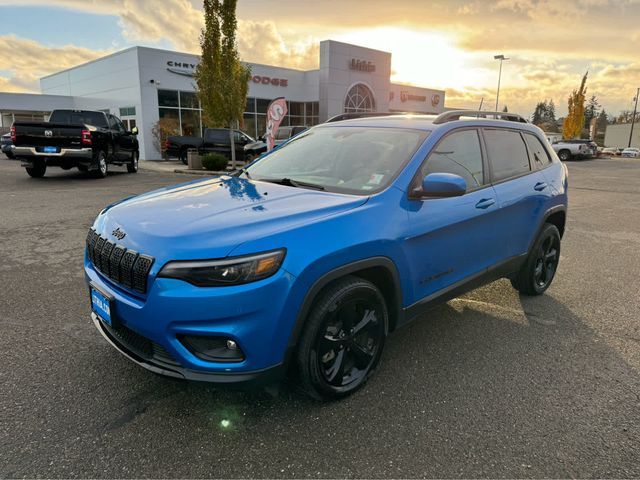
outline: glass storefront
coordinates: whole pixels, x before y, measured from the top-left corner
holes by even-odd
[[[201,111],[199,102],[195,92],[189,92],[158,89],[158,95],[159,115],[160,119],[166,119],[165,123],[175,130],[175,135],[193,136],[202,137],[202,131]]]
[[[175,135],[202,136],[202,113],[197,95],[193,92],[166,90],[158,89],[159,117],[166,120],[167,125],[175,125]],[[257,138],[263,135],[266,129],[266,112],[271,99],[248,97],[243,118],[241,129],[251,136]],[[299,125],[312,126],[318,124],[318,102],[298,102],[288,101],[288,113],[280,125],[287,126],[295,126]]]
[[[260,98],[248,97],[247,102],[243,116],[244,123],[243,130],[252,137],[257,138],[263,135],[266,129],[266,112],[271,100]],[[288,112],[281,124],[283,126],[299,126],[297,125],[312,126],[319,123],[318,114],[319,106],[319,102],[299,102],[287,101]]]

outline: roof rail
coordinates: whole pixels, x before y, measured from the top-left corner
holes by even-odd
[[[522,123],[529,123],[526,119],[518,114],[506,112],[498,112],[474,110],[451,110],[453,111],[448,111],[441,114],[432,122],[435,124],[440,124],[452,121],[458,120],[462,117],[487,118],[491,118],[496,120],[511,121]]]

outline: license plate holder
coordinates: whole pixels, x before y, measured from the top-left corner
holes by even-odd
[[[90,293],[91,309],[99,318],[103,322],[110,326],[114,326],[113,309],[113,298],[99,289],[94,284],[90,284]]]

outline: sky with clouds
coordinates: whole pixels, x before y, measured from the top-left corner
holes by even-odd
[[[511,59],[504,64],[500,100],[512,110],[529,115],[539,100],[554,99],[559,114],[565,114],[567,95],[578,86],[583,72],[589,71],[588,94],[595,94],[605,109],[612,114],[632,107],[632,99],[640,82],[640,0],[393,0],[238,0],[238,47],[242,58],[247,61],[303,69],[317,68],[319,40],[334,39],[392,52],[393,81],[447,90],[447,106],[477,107],[481,99],[491,106],[495,100],[498,66],[492,55],[503,54]],[[0,49],[3,61],[0,65],[0,91],[37,92],[40,77],[133,45],[144,45],[199,53],[198,37],[202,25],[201,2],[194,0],[0,0]]]

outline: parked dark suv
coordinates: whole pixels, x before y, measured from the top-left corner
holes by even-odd
[[[223,154],[230,158],[231,156],[231,145],[230,130],[223,128],[207,128],[204,133],[204,137],[184,136],[171,136],[167,138],[165,147],[168,155],[178,157],[186,166],[187,162],[187,153],[189,149],[195,149],[201,154],[213,152]],[[234,130],[234,139],[236,155],[236,159],[241,162],[245,160],[244,153],[244,149],[245,145],[255,142],[255,140],[240,130]]]
[[[279,377],[294,363],[303,386],[314,398],[341,398],[360,388],[377,368],[388,334],[426,313],[430,307],[504,276],[524,295],[540,295],[550,286],[558,266],[567,210],[567,172],[538,127],[525,122],[471,117],[467,112],[448,112],[437,117],[388,116],[322,124],[307,130],[237,173],[163,189],[119,202],[101,211],[88,234],[84,268],[91,298],[93,322],[106,340],[130,360],[154,372],[178,378],[226,383],[268,381]],[[111,362],[106,368],[120,368]]]

